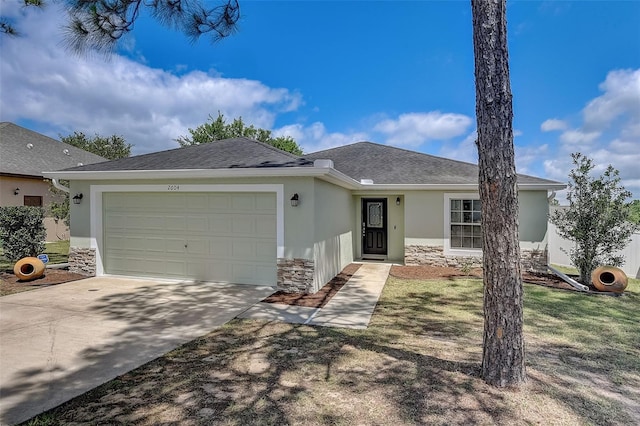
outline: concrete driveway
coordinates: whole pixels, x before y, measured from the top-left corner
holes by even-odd
[[[274,288],[266,287],[204,283],[175,283],[147,280],[102,277],[88,279],[22,293],[0,297],[0,424],[16,424],[53,407],[155,358],[226,323],[273,292]]]

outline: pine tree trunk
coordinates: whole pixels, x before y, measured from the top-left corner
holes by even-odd
[[[472,0],[473,34],[475,62],[476,97],[479,162],[479,189],[482,206],[483,257],[484,279],[484,322],[482,376],[485,381],[496,386],[516,386],[526,381],[524,341],[523,332],[523,297],[518,230],[518,206],[512,123],[513,115],[509,71],[506,26],[506,0]]]

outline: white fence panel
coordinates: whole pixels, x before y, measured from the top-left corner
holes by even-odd
[[[554,264],[565,266],[571,266],[571,262],[568,255],[562,249],[568,252],[572,245],[570,241],[562,238],[558,235],[556,227],[552,223],[548,223],[548,239],[549,261]],[[625,259],[625,263],[621,268],[629,277],[640,278],[640,233],[636,233],[632,236],[632,240],[629,245],[618,252],[623,255]]]

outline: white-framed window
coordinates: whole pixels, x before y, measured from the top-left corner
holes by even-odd
[[[445,254],[457,254],[461,255],[478,254],[482,251],[481,204],[478,194],[472,193],[446,193],[444,199],[444,217],[445,227],[444,231],[445,239]]]

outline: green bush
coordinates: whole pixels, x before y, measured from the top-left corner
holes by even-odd
[[[46,232],[43,221],[44,217],[44,209],[39,207],[21,206],[15,207],[0,207],[0,244],[3,249],[5,257],[10,261],[14,262],[19,260],[24,257],[35,256],[43,252],[45,244]]]

